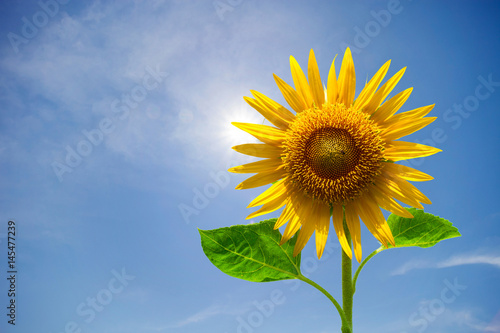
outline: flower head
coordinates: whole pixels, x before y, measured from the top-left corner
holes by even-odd
[[[237,189],[253,188],[273,183],[270,187],[250,203],[248,207],[263,206],[248,216],[250,218],[284,208],[276,223],[275,229],[287,224],[282,239],[283,244],[301,229],[293,253],[297,256],[315,231],[317,254],[320,259],[325,247],[331,220],[343,250],[352,258],[352,252],[347,240],[343,224],[344,219],[351,235],[356,259],[361,261],[360,218],[375,237],[386,246],[390,243],[394,246],[394,239],[380,208],[404,217],[413,217],[396,200],[417,208],[423,208],[421,203],[431,204],[430,200],[408,181],[424,181],[434,179],[428,175],[412,168],[394,163],[398,161],[431,155],[441,150],[429,146],[397,140],[424,127],[437,118],[425,117],[432,109],[434,105],[425,106],[409,111],[397,113],[410,95],[412,88],[407,89],[388,99],[387,98],[404,73],[405,67],[380,86],[389,68],[390,61],[386,62],[366,84],[355,100],[355,70],[350,50],[346,49],[338,78],[332,61],[325,89],[321,80],[314,52],[310,51],[307,78],[294,58],[290,58],[294,88],[275,75],[276,82],[285,99],[295,114],[259,92],[252,91],[253,98],[245,97],[246,101],[274,126],[243,123],[232,123],[237,127],[251,134],[263,143],[257,144],[244,144],[233,147],[237,152],[265,159],[232,168],[228,171],[239,173],[257,173],[238,185]]]

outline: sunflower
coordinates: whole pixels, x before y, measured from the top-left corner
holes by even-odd
[[[434,121],[436,117],[425,117],[435,105],[424,106],[410,111],[397,113],[411,94],[412,88],[407,89],[386,100],[389,95],[404,73],[402,69],[380,86],[389,68],[390,60],[385,63],[367,83],[355,100],[355,69],[349,47],[345,52],[338,77],[333,60],[325,88],[322,83],[313,49],[309,56],[307,78],[295,59],[291,55],[290,60],[294,88],[275,75],[275,80],[286,101],[295,113],[259,92],[251,91],[253,98],[244,97],[246,102],[265,117],[273,126],[244,123],[233,123],[236,127],[256,137],[261,143],[244,144],[233,147],[237,152],[264,159],[255,162],[231,168],[230,173],[257,173],[238,185],[235,189],[247,189],[272,184],[269,188],[252,201],[248,207],[263,206],[247,217],[251,218],[283,208],[275,225],[275,229],[287,224],[281,240],[282,245],[301,229],[294,249],[294,257],[302,250],[314,231],[318,258],[322,255],[327,239],[331,220],[340,243],[346,254],[352,259],[351,245],[347,242],[344,221],[351,236],[356,259],[361,262],[360,218],[374,236],[385,246],[394,245],[393,236],[381,210],[385,210],[403,217],[413,217],[398,201],[423,210],[422,203],[431,204],[430,200],[408,181],[426,181],[434,178],[418,170],[393,162],[432,155],[440,149],[420,144],[397,140],[422,128]]]

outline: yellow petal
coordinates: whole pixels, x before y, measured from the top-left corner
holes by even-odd
[[[263,94],[259,92],[254,90],[250,90],[250,91],[255,98],[261,103],[274,110],[275,108],[276,110],[278,109],[282,106],[281,105],[272,99]],[[293,120],[293,119],[294,118],[290,119]],[[293,113],[292,116],[293,118]]]
[[[347,48],[344,55],[339,75],[338,85],[339,95],[338,101],[345,104],[349,108],[353,103],[354,99],[356,82],[355,74],[355,70],[351,53],[350,48]]]
[[[308,76],[310,89],[312,93],[313,99],[317,107],[321,107],[325,101],[325,97],[323,88],[317,63],[313,50],[311,48],[310,52],[308,66]]]
[[[304,196],[302,192],[293,191],[288,197],[287,208],[291,208],[293,213],[287,226],[283,234],[281,245],[298,231],[299,227],[302,227],[303,223],[311,222],[308,216],[309,209],[312,203],[309,198]],[[314,222],[312,222],[312,223],[314,227]]]
[[[293,256],[298,255],[302,250],[312,235],[315,229],[315,222],[311,220],[308,221],[302,218],[300,220],[302,225],[297,241],[294,247]],[[308,213],[307,216],[312,216],[311,212],[312,210],[312,203],[303,205],[306,207],[303,207],[304,211]]]
[[[396,140],[400,138],[413,133],[419,130],[433,122],[438,117],[429,117],[423,118],[417,120],[409,119],[403,120],[395,124],[388,128],[384,129],[381,133],[382,138],[387,142],[389,141]]]
[[[281,158],[274,158],[270,159],[267,159],[242,165],[230,168],[228,171],[234,173],[254,173],[267,172],[271,171],[276,170],[283,164]]]
[[[285,229],[283,233],[282,238],[280,242],[280,245],[282,245],[286,242],[300,229],[301,226],[298,215],[293,215],[290,220]]]
[[[402,77],[406,69],[406,67],[399,71],[385,83],[383,85],[380,89],[377,90],[369,102],[366,106],[364,110],[366,113],[370,114],[374,113],[383,101],[389,94],[391,92]]]
[[[386,178],[385,181],[389,184],[392,180],[391,186],[393,187],[396,185],[399,190],[403,195],[404,197],[412,200],[416,200],[423,203],[430,204],[432,203],[425,195],[409,182],[401,178],[395,177],[386,171],[382,169],[382,175]],[[405,202],[406,201],[396,198],[401,201]],[[416,207],[423,209],[421,207]]]
[[[366,106],[373,96],[376,90],[385,76],[389,68],[391,60],[389,60],[383,65],[366,85],[358,96],[355,102],[356,108],[359,110],[361,110]]]
[[[357,213],[365,225],[373,236],[383,244],[386,245],[385,239],[377,229],[375,228],[367,214],[366,209],[367,211],[366,202],[367,200],[362,199],[364,198],[358,198],[357,200],[351,203],[351,204],[355,209]]]
[[[279,228],[289,221],[294,215],[295,217],[295,210],[294,210],[290,201],[288,197],[287,203],[286,201],[286,206],[279,217],[274,227],[274,229],[278,229]]]
[[[415,143],[411,142],[397,141],[392,141],[387,144],[384,152],[384,156],[389,160],[394,161],[404,160],[414,158],[429,156],[442,151],[441,149],[436,148],[429,146]]]
[[[425,116],[432,110],[435,105],[435,104],[431,105],[430,105],[422,107],[412,110],[397,114],[385,120],[381,125],[384,127],[388,127],[404,119],[412,119],[416,120]]]
[[[362,255],[361,238],[360,224],[359,220],[358,213],[355,206],[355,201],[345,204],[345,215],[346,221],[352,240],[355,255],[358,262],[361,262]]]
[[[284,184],[285,179],[281,179],[275,183],[265,191],[258,196],[253,200],[250,203],[247,207],[248,208],[249,208],[261,205],[273,200],[278,197],[280,197],[286,193],[286,188]]]
[[[332,219],[335,231],[339,240],[341,246],[344,252],[352,259],[352,251],[350,245],[347,240],[343,224],[343,209],[342,205],[333,205],[332,214]]]
[[[279,147],[282,143],[285,138],[285,132],[270,126],[265,125],[245,123],[233,122],[232,124],[238,128],[252,135],[261,141],[268,144]]]
[[[276,102],[268,97],[256,91],[252,90],[251,91],[251,92],[259,103],[278,115],[283,121],[288,122],[286,123],[293,122],[295,119],[295,115],[288,110],[280,104]]]
[[[330,221],[330,206],[319,201],[315,201],[313,209],[313,218],[316,222],[316,234],[315,232],[316,246],[318,259],[320,259],[323,253],[326,244],[329,231]]]
[[[310,88],[306,78],[303,72],[298,63],[293,56],[290,56],[290,61],[292,77],[294,82],[295,88],[299,95],[303,100],[307,108],[311,108],[313,104],[313,100]]]
[[[363,199],[358,201],[359,205],[359,214],[364,223],[372,234],[387,248],[389,242],[395,247],[395,243],[390,229],[385,219],[372,194],[368,191],[363,195]]]
[[[285,205],[287,196],[286,195],[282,195],[282,196],[277,197],[272,200],[267,202],[258,210],[250,214],[246,219],[250,219],[254,217],[266,214],[274,211],[279,209]]]
[[[424,208],[413,195],[405,193],[400,187],[399,184],[390,179],[384,179],[381,181],[375,181],[377,188],[388,197],[392,197],[404,203],[416,208],[422,209]],[[386,177],[381,177],[384,178]]]
[[[277,170],[272,171],[259,173],[247,179],[241,183],[235,188],[239,190],[242,189],[246,189],[253,188],[269,184],[274,182],[282,178],[286,175],[286,171],[282,166]]]
[[[407,166],[394,163],[386,163],[384,170],[393,176],[399,177],[406,180],[413,181],[428,181],[434,179],[433,177],[425,173],[415,169]]]
[[[280,78],[277,75],[273,74],[276,82],[279,88],[285,99],[292,109],[296,111],[297,114],[307,109],[304,101],[294,89]]]
[[[290,123],[286,120],[279,114],[264,105],[260,103],[256,100],[249,97],[244,97],[244,99],[247,103],[261,114],[270,122],[274,125],[284,130],[288,129]]]
[[[409,97],[413,89],[414,88],[408,88],[393,97],[384,103],[375,113],[371,115],[371,119],[378,123],[383,121],[394,114],[399,110]]]
[[[397,202],[392,198],[383,193],[377,186],[371,186],[369,189],[376,201],[379,206],[386,210],[399,216],[409,218],[413,218],[413,215],[409,211],[405,209]]]
[[[394,182],[396,182],[403,191],[407,196],[411,196],[420,202],[427,204],[432,204],[432,203],[429,198],[428,198],[419,190],[413,185],[407,181],[405,180],[396,178],[385,172],[382,173],[388,178],[390,177]]]
[[[263,158],[276,158],[280,157],[283,152],[282,148],[265,144],[243,144],[235,146],[231,148],[238,152],[251,156]]]
[[[335,68],[335,61],[336,55],[334,59],[332,62],[329,72],[327,84],[327,101],[329,104],[333,104],[337,102],[338,94],[338,87]]]

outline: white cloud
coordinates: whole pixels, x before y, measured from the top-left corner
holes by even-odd
[[[472,264],[486,264],[495,266],[500,268],[500,256],[476,255],[462,255],[460,256],[455,256],[448,259],[444,261],[440,262],[435,266],[438,268],[451,267],[456,266]]]
[[[492,255],[474,255],[464,254],[451,257],[445,260],[435,263],[426,261],[418,260],[409,261],[398,268],[391,272],[391,275],[403,275],[412,270],[418,269],[435,268],[442,268],[466,265],[477,264],[485,264],[494,266],[500,269],[500,256]]]
[[[250,303],[240,303],[236,305],[230,301],[226,301],[226,303],[215,303],[208,306],[172,324],[160,324],[152,326],[148,326],[143,329],[160,332],[169,331],[174,328],[179,328],[187,326],[193,324],[205,321],[209,319],[220,315],[224,315],[237,316],[247,312],[251,305]]]
[[[414,332],[418,331],[423,332],[471,332],[500,333],[500,312],[490,321],[484,321],[485,315],[480,313],[483,310],[476,308],[468,308],[456,309],[447,305],[443,312],[433,315],[427,312],[428,319],[419,313],[415,318],[418,308],[425,307],[428,309],[431,300],[423,300],[413,309],[409,309],[408,317],[403,317],[397,320],[377,325],[377,327],[365,326],[365,331],[369,331],[373,333],[392,332]],[[418,322],[418,326],[414,326]]]
[[[213,305],[201,310],[194,314],[182,320],[175,324],[175,327],[182,327],[188,325],[192,323],[196,323],[202,321],[220,314],[224,313],[224,309],[222,306],[218,305]]]
[[[409,261],[398,268],[392,272],[391,271],[391,275],[403,275],[412,270],[417,269],[427,268],[430,267],[429,263],[425,261]]]
[[[249,95],[249,89],[258,89],[272,97],[281,96],[272,78],[272,72],[289,73],[288,58],[292,50],[284,45],[308,44],[309,31],[303,27],[297,28],[300,13],[292,11],[279,15],[251,3],[242,4],[227,14],[227,20],[220,21],[211,2],[201,5],[196,1],[143,2],[128,1],[113,3],[95,1],[80,12],[68,14],[62,10],[18,55],[12,54],[0,59],[0,69],[9,74],[0,80],[0,86],[7,86],[13,78],[16,82],[16,90],[7,90],[14,121],[19,128],[31,128],[27,117],[20,117],[17,108],[21,107],[29,117],[39,119],[43,128],[49,126],[54,129],[46,132],[46,143],[22,143],[16,154],[29,154],[22,147],[32,146],[39,160],[47,161],[47,170],[53,160],[63,161],[66,155],[65,146],[75,146],[83,137],[81,131],[96,128],[102,117],[112,115],[111,102],[127,93],[143,79],[146,66],[158,67],[171,74],[159,88],[151,92],[127,120],[117,122],[117,127],[95,151],[106,149],[125,157],[127,161],[141,166],[180,167],[202,164],[204,169],[218,167],[222,156],[236,143],[225,139],[223,133],[232,131],[228,116],[240,113],[244,95]],[[28,137],[16,136],[21,142]],[[96,152],[87,159],[96,159]],[[153,114],[147,110],[160,110]],[[186,109],[190,116],[186,120]],[[40,100],[48,105],[41,105]]]
[[[454,323],[460,326],[465,326],[479,332],[489,332],[500,333],[500,311],[489,323],[479,319],[477,317],[476,311],[468,310],[454,311],[448,310],[451,314],[450,327]]]

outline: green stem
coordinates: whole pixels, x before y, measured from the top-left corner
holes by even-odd
[[[382,247],[380,247],[380,248],[371,253],[369,256],[364,259],[358,267],[355,273],[352,284],[353,286],[353,293],[355,293],[356,289],[356,284],[358,276],[365,264],[374,256],[383,250],[385,249]]]
[[[353,293],[354,295],[352,276],[352,261],[350,257],[342,250],[342,284],[343,306],[343,310],[345,314],[346,320],[342,325],[341,329],[342,333],[353,333],[352,323]],[[348,244],[351,245],[351,237],[344,217],[343,225],[346,237]]]
[[[325,295],[334,305],[339,313],[342,322],[342,326],[346,325],[347,321],[346,315],[345,314],[340,305],[331,294],[330,294],[322,287],[313,281],[302,275],[299,275],[298,278],[299,279],[309,284],[317,289]]]

